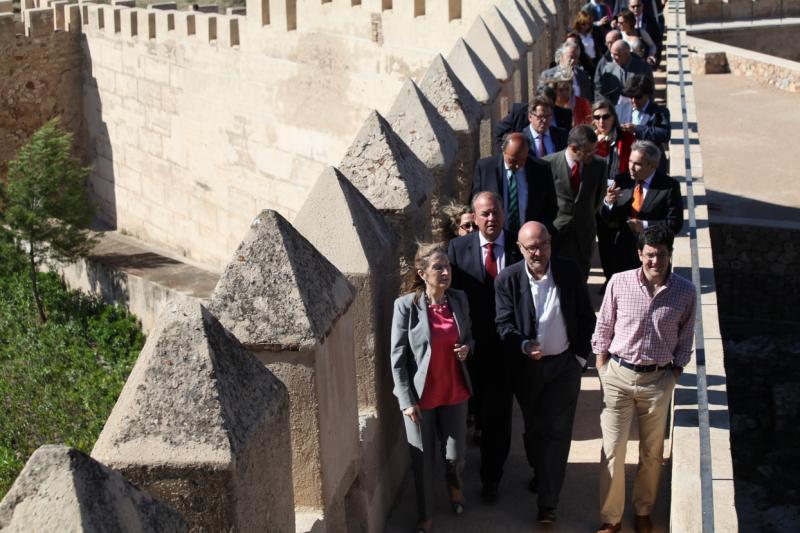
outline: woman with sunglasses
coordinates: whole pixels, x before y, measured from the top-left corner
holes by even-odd
[[[608,187],[616,187],[615,179],[618,175],[627,172],[632,143],[636,140],[632,131],[623,131],[618,121],[615,106],[607,99],[601,98],[592,105],[592,124],[598,139],[596,155],[603,158],[607,161],[608,174],[606,176]],[[613,241],[616,229],[611,227],[603,218],[597,215],[597,226],[598,249],[605,277],[607,282],[614,272]]]

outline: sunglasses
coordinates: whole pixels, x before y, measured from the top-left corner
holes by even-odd
[[[478,226],[473,222],[469,222],[459,225],[459,228],[464,230],[471,229],[477,229]]]
[[[607,120],[611,118],[613,116],[610,114],[604,114],[600,115],[593,115],[593,119],[596,120]]]

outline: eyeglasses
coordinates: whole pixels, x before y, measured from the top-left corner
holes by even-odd
[[[477,229],[478,226],[473,222],[467,222],[462,224],[461,225],[460,223],[459,228],[464,230],[473,229],[471,230]]]
[[[538,250],[541,251],[549,248],[551,244],[549,240],[545,241],[539,243],[528,246],[523,245],[521,242],[518,242],[519,247],[524,250],[531,254]]]
[[[613,116],[610,114],[604,114],[600,115],[593,115],[593,119],[596,120],[607,120],[611,118]]]
[[[545,120],[550,118],[551,116],[552,118],[552,113],[550,114],[534,115],[530,115],[534,118],[538,120]]]

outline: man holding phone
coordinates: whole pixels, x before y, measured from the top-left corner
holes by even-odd
[[[675,234],[679,233],[683,224],[683,205],[679,182],[658,170],[661,153],[660,148],[650,141],[636,141],[632,146],[628,164],[630,177],[620,175],[615,183],[607,188],[600,214],[610,227],[616,228],[617,234],[612,240],[613,247],[609,256],[614,261],[609,270],[613,273],[625,271],[637,267],[640,263],[637,247],[638,236],[647,228],[656,225],[663,226]]]

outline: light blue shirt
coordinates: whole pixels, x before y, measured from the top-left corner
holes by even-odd
[[[555,146],[552,140],[548,130],[544,135],[540,135],[543,137],[545,147],[548,155],[556,152]],[[541,157],[544,155],[539,153],[539,140],[540,134],[535,131],[532,126],[529,126],[530,131],[533,141],[533,148],[535,152],[537,157]]]

